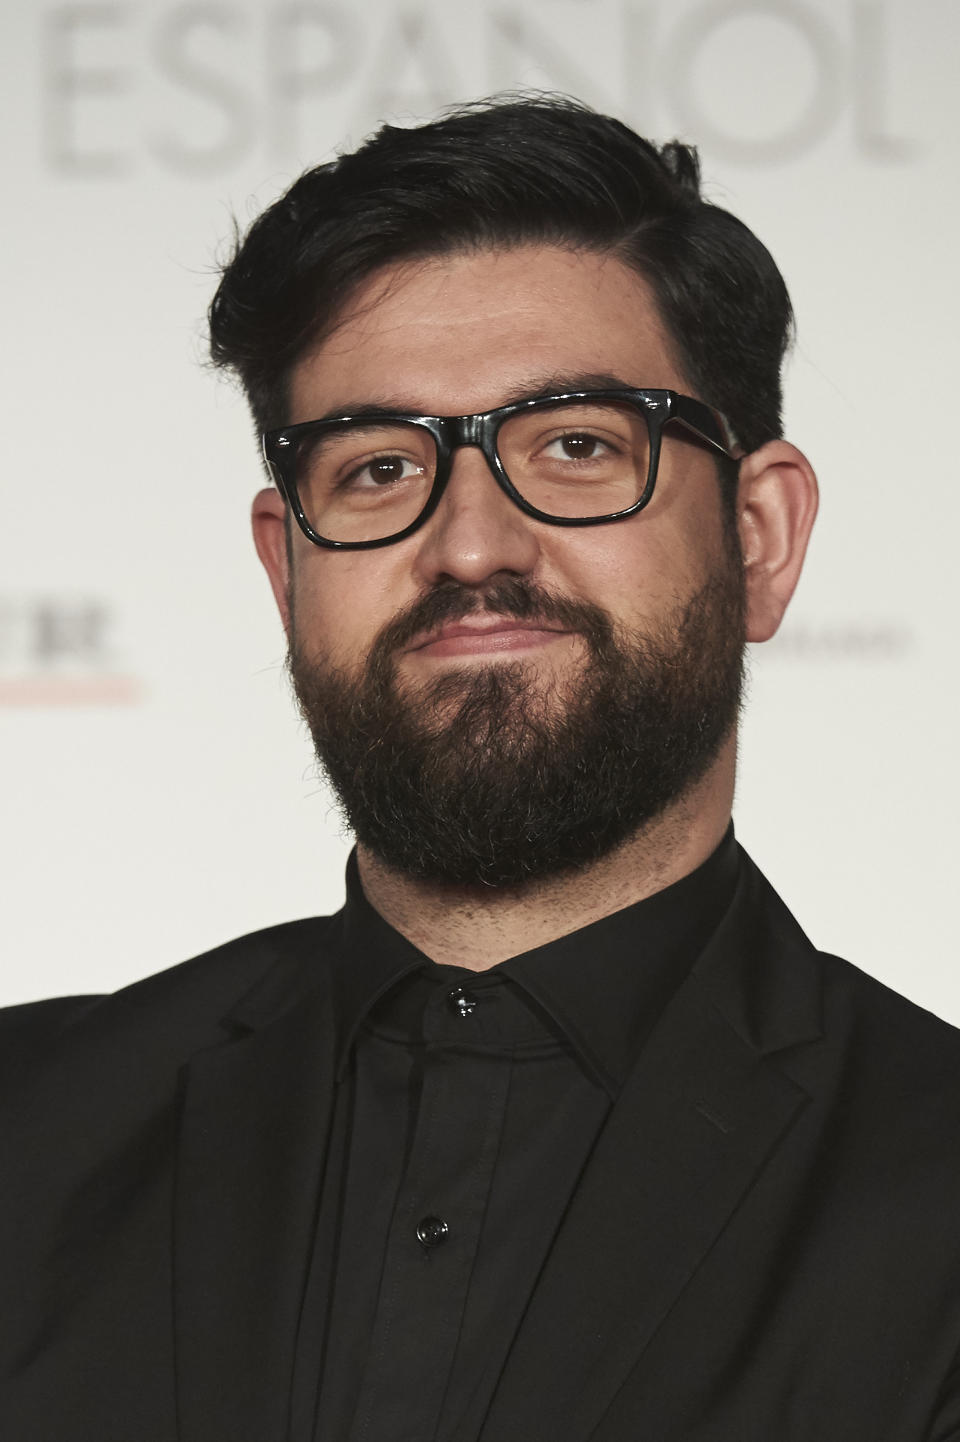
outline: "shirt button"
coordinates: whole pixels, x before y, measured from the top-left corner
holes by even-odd
[[[416,1228],[416,1234],[419,1241],[425,1248],[431,1249],[440,1245],[446,1240],[449,1230],[448,1226],[444,1220],[435,1216],[428,1216],[421,1219]]]
[[[476,996],[461,986],[448,993],[447,1001],[452,1011],[456,1014],[464,1018],[470,1015],[475,1009],[477,1005]]]

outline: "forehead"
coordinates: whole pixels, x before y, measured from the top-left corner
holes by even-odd
[[[451,255],[388,267],[376,273],[353,295],[326,338],[296,365],[290,379],[291,421],[305,420],[360,404],[376,404],[425,413],[456,414],[492,408],[521,393],[539,390],[554,378],[596,374],[616,376],[626,385],[685,387],[647,282],[618,259],[589,252],[531,246]]]

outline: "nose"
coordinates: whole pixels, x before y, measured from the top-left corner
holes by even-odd
[[[480,585],[498,573],[529,575],[535,567],[540,551],[538,523],[527,517],[500,488],[479,448],[461,445],[454,453],[450,477],[437,509],[419,533],[418,570],[425,585],[433,585],[445,580],[455,580],[466,585]]]

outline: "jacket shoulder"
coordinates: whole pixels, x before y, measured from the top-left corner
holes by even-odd
[[[733,923],[725,945],[727,964],[716,973],[720,980],[719,999],[738,998],[733,1015],[739,1029],[765,1051],[807,1041],[862,1057],[866,1064],[873,1063],[893,1087],[899,1068],[946,1073],[960,1097],[960,1030],[851,962],[814,946],[769,881],[746,854],[741,852],[740,905],[730,909]]]
[[[38,1051],[55,1039],[62,1031],[103,998],[96,995],[82,995],[52,998],[0,1008],[0,1079],[16,1076]]]
[[[838,1026],[851,1045],[875,1068],[881,1089],[902,1093],[905,1086],[917,1086],[925,1080],[930,1086],[942,1085],[944,1091],[954,1096],[960,1109],[960,1029],[910,999],[848,961],[828,953],[819,953],[824,989],[824,1015],[827,1026]]]
[[[781,1065],[810,1095],[833,1096],[852,1115],[872,1115],[911,1134],[923,1117],[923,1129],[939,1127],[954,1149],[960,1136],[960,1031],[847,960],[817,949],[804,933],[779,896],[748,856],[742,853],[737,897],[705,958],[695,968],[710,989],[714,1003],[749,1046],[764,1055],[777,1056]]]
[[[328,949],[326,941],[338,917],[307,918],[273,926],[235,939],[110,994],[57,997],[0,1009],[0,1083],[20,1077],[37,1063],[75,1051],[108,1047],[113,1037],[188,1053],[221,1037],[221,1018],[267,975],[274,972],[277,986],[287,990],[299,972],[309,981],[322,971]]]
[[[279,924],[238,937],[165,970],[136,982],[114,994],[112,998],[131,1008],[142,1009],[182,1003],[193,1006],[229,1007],[274,966],[293,971],[308,963],[321,962],[326,953],[326,942],[339,920],[339,913],[333,916],[307,918]]]

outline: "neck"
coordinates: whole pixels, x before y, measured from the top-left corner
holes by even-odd
[[[358,848],[358,864],[365,895],[377,911],[397,930],[434,961],[482,971],[510,957],[556,939],[661,890],[695,870],[718,845],[729,823],[733,791],[734,748],[732,742],[702,782],[660,817],[607,856],[574,873],[537,880],[516,888],[456,887],[414,879],[390,867],[362,846]]]

